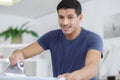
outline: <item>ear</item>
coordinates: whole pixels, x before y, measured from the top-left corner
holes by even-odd
[[[81,13],[78,17],[78,18],[81,23],[82,18],[83,20],[83,15]]]

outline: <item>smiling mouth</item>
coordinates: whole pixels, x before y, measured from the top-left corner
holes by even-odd
[[[65,26],[61,28],[65,31],[68,31],[70,28],[70,26]]]

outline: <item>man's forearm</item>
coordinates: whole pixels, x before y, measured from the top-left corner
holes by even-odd
[[[81,69],[73,72],[74,73],[78,74],[80,76],[81,80],[88,80],[96,76],[97,74],[98,68],[98,64],[94,64],[90,63],[92,64],[87,65]]]

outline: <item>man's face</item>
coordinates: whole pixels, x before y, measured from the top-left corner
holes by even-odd
[[[82,18],[82,15],[77,16],[76,12],[75,14],[75,9],[71,9],[73,8],[69,9],[59,9],[58,12],[58,18],[59,24],[64,34],[67,35],[73,34],[78,28],[79,26],[79,24]]]

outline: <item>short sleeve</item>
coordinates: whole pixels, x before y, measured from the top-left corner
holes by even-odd
[[[99,50],[101,53],[102,55],[103,51],[103,41],[101,37],[97,34],[95,33],[91,33],[93,34],[89,34],[89,36],[87,38],[87,42],[88,50],[92,49]]]
[[[53,31],[49,32],[40,37],[37,41],[43,48],[45,50],[49,49],[51,38],[52,40],[51,36],[52,38],[52,32]]]

